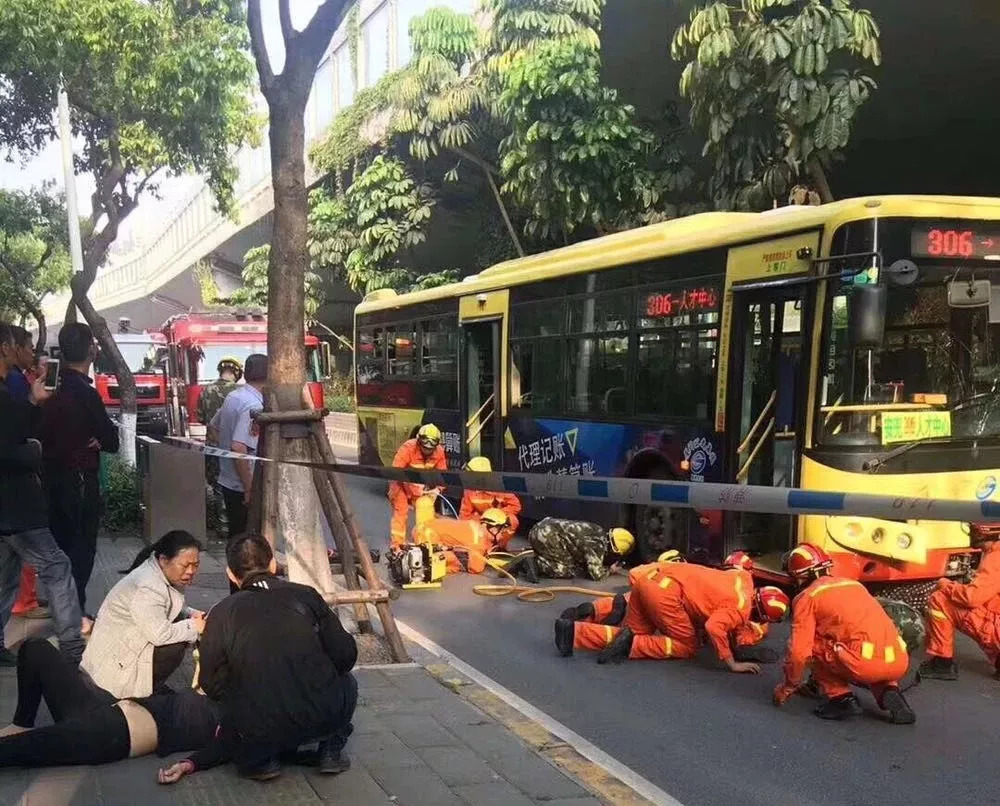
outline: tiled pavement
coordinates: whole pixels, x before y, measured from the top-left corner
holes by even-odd
[[[157,786],[154,774],[163,761],[153,756],[92,768],[62,768],[32,772],[16,770],[0,771],[0,805],[5,806],[155,806],[247,806],[259,803],[294,806],[328,803],[415,806],[532,806],[582,806],[603,803],[645,803],[612,781],[598,798],[547,759],[562,761],[568,749],[549,736],[530,744],[543,729],[533,723],[526,730],[524,720],[512,722],[517,733],[505,726],[505,706],[449,668],[416,665],[358,668],[360,698],[354,721],[355,731],[346,749],[354,764],[346,774],[326,778],[304,768],[288,767],[278,780],[263,785],[239,779],[229,766],[193,775],[170,787]],[[113,544],[103,539],[89,594],[96,603],[142,544],[124,539]],[[228,592],[220,564],[206,553],[197,584],[188,592],[189,604],[206,608]],[[13,670],[0,670],[0,712],[12,714],[17,690]],[[48,623],[13,620],[7,631],[8,645],[19,641],[27,631]],[[585,761],[578,756],[564,765],[590,780]],[[178,672],[175,682],[179,687],[192,678],[189,665]]]

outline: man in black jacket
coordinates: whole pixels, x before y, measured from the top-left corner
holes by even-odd
[[[89,376],[90,367],[96,352],[92,330],[84,323],[70,323],[61,328],[59,335],[61,364],[58,388],[43,410],[40,432],[43,449],[44,476],[49,508],[49,523],[57,543],[70,559],[81,609],[85,613],[86,590],[92,571],[96,554],[101,506],[99,483],[99,452],[116,452],[119,447],[118,429],[108,416],[104,405]]]
[[[9,325],[0,323],[0,636],[5,628],[18,592],[22,562],[34,566],[47,592],[61,651],[75,663],[79,662],[85,645],[80,635],[81,611],[69,560],[56,544],[48,526],[46,506],[39,477],[41,466],[41,446],[31,437],[40,414],[39,406],[48,396],[41,378],[32,384],[29,400],[15,400],[7,389],[5,381],[15,346]],[[0,667],[16,664],[16,657],[0,645]]]
[[[350,672],[358,658],[354,638],[344,630],[337,616],[313,588],[275,578],[276,564],[269,543],[260,535],[246,534],[234,537],[227,547],[227,575],[240,589],[211,609],[200,643],[200,684],[205,693],[223,704],[221,744],[226,756],[235,760],[242,774],[263,781],[280,775],[279,759],[304,744],[319,741],[319,772],[334,774],[347,770],[350,762],[340,754],[352,729],[351,723],[357,699],[357,684]]]

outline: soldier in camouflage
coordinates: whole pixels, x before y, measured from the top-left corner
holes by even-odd
[[[598,581],[606,579],[610,572],[611,566],[631,551],[635,541],[631,533],[621,528],[608,529],[593,523],[560,519],[548,517],[531,527],[528,538],[534,553],[539,573],[544,577],[565,579],[579,576]]]
[[[217,447],[217,435],[209,425],[230,392],[237,388],[237,384],[242,376],[242,363],[234,357],[224,357],[217,365],[218,379],[213,383],[205,388],[198,402],[197,413],[199,421],[207,426],[206,444]],[[224,502],[217,486],[219,467],[218,457],[207,456],[206,461],[207,503],[207,525],[210,532],[213,528],[221,537],[227,534]]]

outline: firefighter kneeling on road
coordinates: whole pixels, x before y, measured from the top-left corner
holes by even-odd
[[[481,521],[487,511],[500,510],[505,514],[507,523],[495,541],[496,550],[506,550],[507,544],[516,533],[519,524],[518,515],[521,510],[521,503],[516,494],[505,492],[470,490],[464,490],[458,517],[464,520]],[[466,469],[472,472],[483,473],[492,472],[491,462],[485,457],[473,457],[467,464]]]
[[[500,509],[487,509],[479,521],[448,518],[435,518],[415,526],[412,535],[414,544],[427,543],[445,548],[448,573],[466,572],[476,574],[482,573],[485,569],[487,556],[494,551],[505,530],[509,528],[508,516]]]
[[[392,463],[392,468],[422,470],[447,470],[447,463],[444,450],[441,444],[441,431],[433,424],[428,423],[420,427],[415,438],[405,441],[397,451]],[[401,547],[406,541],[406,530],[409,510],[419,496],[435,492],[420,484],[414,484],[391,481],[388,487],[388,499],[392,509],[390,528],[391,547]]]
[[[768,586],[754,591],[752,577],[747,571],[737,568],[722,570],[677,561],[676,553],[667,553],[657,562],[632,569],[629,575],[631,590],[621,628],[609,624],[620,604],[600,624],[571,621],[563,617],[555,623],[555,641],[561,655],[571,655],[574,647],[601,650],[598,663],[619,662],[625,658],[682,659],[694,657],[701,643],[700,631],[704,631],[721,659],[731,671],[738,673],[757,673],[760,669],[757,663],[736,660],[734,650],[756,643],[767,633],[760,627],[767,622],[780,621],[788,610],[788,598],[780,589]]]
[[[547,517],[533,526],[529,532],[528,539],[534,553],[539,575],[544,577],[562,579],[585,577],[595,581],[605,580],[615,565],[633,550],[635,543],[633,535],[624,528],[607,529],[594,523]]]
[[[780,706],[799,690],[807,668],[811,662],[813,678],[826,700],[813,712],[823,719],[840,720],[860,714],[861,708],[850,687],[854,685],[870,688],[879,707],[889,713],[889,721],[895,724],[912,724],[916,717],[899,689],[899,682],[907,672],[909,661],[906,645],[893,622],[875,598],[856,580],[831,575],[832,559],[823,549],[804,542],[790,552],[786,560],[786,571],[803,588],[794,600],[792,630],[784,666],[784,681],[774,689],[773,704]]]
[[[1000,535],[994,531],[976,531],[984,550],[972,583],[963,584],[947,579],[940,580],[936,589],[928,599],[926,617],[928,638],[927,651],[928,657],[919,668],[920,677],[930,679],[955,680],[958,676],[958,668],[954,661],[954,634],[956,629],[974,639],[987,656],[995,671],[994,678],[1000,680],[1000,543],[997,539]]]

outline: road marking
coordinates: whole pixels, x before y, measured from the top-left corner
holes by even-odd
[[[645,799],[661,806],[684,806],[682,803],[572,730],[456,656],[407,624],[397,619],[396,624],[403,636],[417,644],[430,653],[442,659],[483,688],[509,705],[527,718],[536,722],[567,744],[583,757],[600,768]]]

